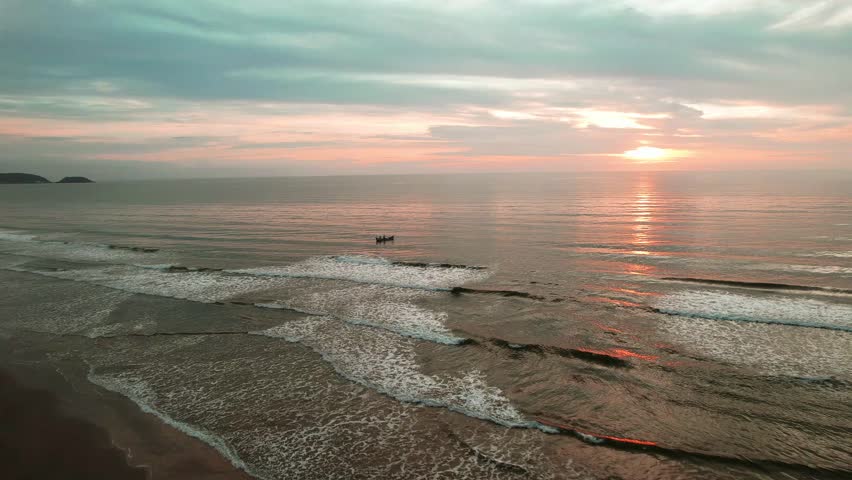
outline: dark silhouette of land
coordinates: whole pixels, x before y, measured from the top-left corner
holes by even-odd
[[[0,173],[0,183],[9,184],[28,184],[51,183],[51,182],[43,177],[37,175],[22,173]]]
[[[0,184],[37,184],[54,183],[47,179],[38,175],[23,173],[0,173]],[[65,177],[55,183],[93,183],[95,182],[83,176],[73,176],[69,177]]]
[[[65,177],[63,178],[59,181],[56,183],[94,183],[93,181],[85,177],[79,176],[72,176],[70,177]]]

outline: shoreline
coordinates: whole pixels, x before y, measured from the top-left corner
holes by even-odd
[[[4,464],[5,478],[17,479],[34,478],[98,479],[121,478],[129,480],[143,480],[149,478],[149,471],[143,466],[130,465],[127,453],[114,444],[108,431],[97,425],[66,414],[62,411],[60,399],[49,391],[29,387],[22,384],[6,370],[0,370],[0,429],[0,460]]]
[[[0,432],[0,459],[5,465],[5,475],[12,480],[30,478],[54,478],[90,480],[121,478],[131,480],[211,479],[216,480],[256,480],[252,476],[236,467],[213,447],[169,425],[156,416],[141,410],[132,400],[88,381],[85,366],[67,361],[57,365],[45,360],[35,362],[17,363],[6,358],[0,360]]]

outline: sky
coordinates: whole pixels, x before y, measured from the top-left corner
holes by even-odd
[[[100,179],[293,175],[644,170],[760,170],[793,169],[852,170],[852,0],[408,0],[0,0],[0,169],[53,176],[82,175]]]

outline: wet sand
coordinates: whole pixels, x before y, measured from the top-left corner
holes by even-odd
[[[107,431],[93,424],[66,415],[60,411],[58,399],[48,391],[32,389],[22,386],[7,372],[0,371],[0,458],[6,471],[5,478],[20,479],[58,478],[77,479],[146,479],[146,469],[128,465],[123,451],[113,446]]]
[[[0,462],[3,466],[2,478],[11,480],[38,479],[88,480],[111,479],[187,479],[246,480],[253,478],[234,467],[213,448],[163,423],[155,417],[145,413],[124,397],[103,390],[80,377],[81,366],[67,363],[63,365],[37,364],[15,364],[0,360]]]

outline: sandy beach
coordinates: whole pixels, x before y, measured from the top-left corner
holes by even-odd
[[[69,364],[57,365],[52,370],[50,364],[14,364],[4,360],[0,375],[0,459],[4,467],[4,478],[11,480],[39,479],[88,480],[111,479],[246,479],[253,478],[235,468],[211,447],[172,428],[153,416],[145,413],[124,397],[103,390],[79,377],[81,370]],[[4,345],[3,351],[11,351]]]

